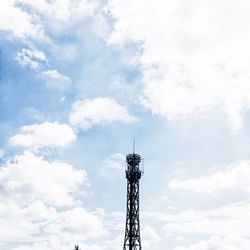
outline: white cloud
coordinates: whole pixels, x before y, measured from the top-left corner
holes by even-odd
[[[123,154],[119,153],[116,153],[111,155],[106,159],[104,161],[104,165],[105,167],[117,170],[123,170],[124,172],[125,168],[125,158],[126,158]]]
[[[72,237],[72,234],[74,234],[75,239],[80,239],[84,241],[85,240],[89,238],[101,237],[105,232],[103,229],[101,221],[96,215],[92,214],[91,214],[84,209],[79,207],[73,209],[72,210],[61,213],[59,218],[57,223],[56,221],[53,225],[49,225],[46,229],[47,234],[57,234],[57,232],[61,232],[63,233],[63,237],[67,239]]]
[[[31,15],[20,8],[16,5],[17,1],[15,0],[10,0],[6,1],[0,1],[0,30],[8,31],[10,32],[15,36],[21,38],[30,37],[40,37],[40,38],[44,36],[42,27],[38,20]]]
[[[41,72],[41,76],[46,80],[46,85],[48,88],[52,88],[64,90],[71,84],[71,79],[67,76],[64,75],[60,73],[56,70],[49,70]]]
[[[250,87],[249,83],[250,75],[249,47],[250,37],[250,20],[248,12],[250,5],[248,0],[234,1],[222,0],[219,4],[217,0],[187,1],[183,0],[177,1],[170,1],[160,0],[156,2],[152,0],[145,2],[141,0],[135,1],[129,0],[125,2],[118,0],[109,0],[107,7],[115,21],[114,30],[109,39],[110,43],[138,42],[142,44],[142,49],[140,61],[142,72],[142,90],[140,98],[142,104],[148,108],[155,114],[159,114],[170,120],[184,119],[191,116],[202,116],[207,115],[217,109],[224,112],[232,129],[237,130],[243,126],[242,112],[250,109]]]
[[[214,172],[212,175],[198,178],[194,178],[186,180],[174,180],[170,182],[169,187],[174,190],[183,191],[189,191],[204,194],[204,193],[211,194],[215,194],[219,193],[223,191],[232,193],[233,192],[242,192],[248,194],[250,193],[250,161],[244,161],[234,164],[225,169]]]
[[[220,208],[204,210],[195,210],[191,209],[182,211],[178,213],[172,214],[162,214],[160,220],[165,223],[164,228],[165,232],[170,235],[181,236],[185,235],[193,237],[195,236],[209,236],[232,237],[250,237],[249,233],[247,229],[249,226],[249,221],[250,217],[248,212],[249,208],[249,202],[242,202],[220,207]]]
[[[31,37],[34,38],[45,38],[45,29],[42,16],[50,19],[52,25],[54,21],[68,21],[79,20],[85,18],[90,15],[93,15],[97,7],[97,2],[93,1],[83,0],[78,1],[60,0],[49,2],[45,0],[38,0],[34,1],[30,0],[10,0],[6,1],[0,1],[0,30],[8,31],[12,33],[15,37],[22,38],[22,39]],[[26,7],[27,6],[33,10],[28,12]]]
[[[117,236],[111,240],[105,243],[105,247],[106,245],[108,249],[116,250],[121,248],[123,246],[124,242],[124,234],[121,234]]]
[[[51,162],[46,161],[41,157],[36,156],[30,152],[26,152],[22,155],[16,156],[13,160],[7,163],[6,166],[2,167],[0,173],[0,178],[2,187],[1,192],[13,199],[13,197],[18,200],[19,204],[28,203],[38,199],[49,205],[60,206],[65,206],[74,204],[76,202],[72,196],[71,193],[75,192],[84,181],[86,179],[86,175],[85,171],[75,170],[72,166],[62,162],[57,161]]]
[[[16,248],[12,248],[9,250],[34,250],[32,249],[41,250],[53,250],[51,249],[60,250],[69,250],[73,249],[74,245],[75,244],[66,243],[68,244],[64,243],[63,244],[56,240],[50,241],[51,242],[39,243],[33,244],[31,245],[15,247]],[[99,246],[86,244],[82,243],[84,244],[81,244],[81,249],[96,250],[103,250],[103,248]]]
[[[78,241],[89,249],[102,249],[97,246],[88,245],[86,241],[91,238],[98,238],[106,234],[102,224],[102,220],[100,216],[88,211],[84,208],[78,206],[81,204],[75,197],[86,180],[86,174],[84,170],[77,170],[72,166],[64,162],[54,161],[50,162],[45,160],[41,157],[36,156],[30,152],[26,152],[22,155],[18,155],[0,167],[0,179],[1,185],[0,194],[0,215],[1,219],[0,232],[0,248],[3,249],[27,250],[36,248],[41,250],[62,249],[64,250],[72,248],[73,244]]]
[[[56,0],[50,3],[45,0],[38,0],[34,1],[30,0],[19,0],[16,2],[23,4],[23,5],[27,5],[35,9],[38,13],[48,15],[46,16],[52,17],[61,21],[67,21],[71,18],[72,19],[81,18],[81,19],[85,18],[85,17],[93,14],[97,4],[98,3],[94,1],[82,0],[78,1],[62,0]]]
[[[118,103],[114,100],[110,98],[104,98],[98,97],[100,98],[88,99],[82,101],[78,101],[73,104],[69,119],[71,124],[72,125],[86,130],[96,125],[101,124],[108,124],[112,122],[118,122],[131,123],[136,121],[137,119],[133,116],[128,113],[125,107]]]
[[[143,242],[143,246],[147,249],[152,249],[153,245],[161,240],[160,239],[160,238],[158,234],[155,229],[151,226],[150,225],[146,225],[143,229],[141,234],[142,236]]]
[[[47,147],[54,148],[67,146],[67,145],[76,140],[76,136],[73,131],[71,127],[66,124],[61,124],[57,122],[46,122],[41,124],[35,124],[21,127],[21,133],[11,137],[9,141],[10,145],[14,146],[18,146],[26,148],[30,148],[37,149]]]
[[[55,219],[56,211],[53,207],[47,207],[44,203],[39,200],[35,200],[25,204],[25,206],[17,203],[15,197],[8,196],[3,192],[1,190],[1,201],[0,212],[1,218],[0,233],[0,237],[1,241],[0,245],[7,242],[20,241],[26,240],[30,241],[34,240],[34,235],[39,232],[39,227],[41,227],[45,220],[51,220]],[[19,195],[22,196],[22,195],[19,191]]]
[[[41,51],[28,48],[30,49],[23,49],[17,53],[15,60],[19,62],[20,64],[24,66],[28,66],[34,69],[39,69],[42,63],[47,63],[47,59],[44,53]]]
[[[249,239],[248,239],[240,237],[225,238],[213,237],[206,241],[207,240],[204,240],[199,242],[188,247],[175,247],[174,250],[245,250],[249,249],[250,245],[250,243]]]

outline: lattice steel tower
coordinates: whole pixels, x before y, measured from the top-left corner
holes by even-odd
[[[127,167],[126,171],[127,185],[127,204],[126,223],[125,234],[124,245],[123,250],[141,250],[140,228],[139,213],[139,181],[141,177],[143,172],[140,170],[139,165],[141,161],[141,156],[137,154],[133,153],[126,156]]]

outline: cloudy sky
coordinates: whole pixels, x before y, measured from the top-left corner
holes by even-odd
[[[250,250],[250,48],[250,4],[249,0],[67,0],[0,0],[0,211],[0,250],[72,250],[75,243],[80,244],[82,250],[115,250],[122,249],[124,233],[126,200],[125,155],[131,152],[133,137],[136,137],[136,150],[143,156],[145,173],[141,181],[141,229],[143,249],[160,250]]]

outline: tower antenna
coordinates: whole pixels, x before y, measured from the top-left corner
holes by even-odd
[[[133,154],[135,154],[135,136],[133,139]]]

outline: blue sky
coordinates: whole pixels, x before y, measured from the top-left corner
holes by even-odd
[[[250,107],[249,14],[250,5],[247,0],[234,1],[182,0],[169,1],[73,0],[14,0],[8,1],[0,0],[0,164],[1,199],[0,206],[0,249],[5,250],[31,250],[72,249],[75,243],[79,243],[82,249],[98,250],[121,249],[124,235],[126,199],[125,156],[132,151],[133,138],[136,137],[136,150],[144,159],[145,174],[141,181],[141,224],[142,244],[144,249],[189,250],[248,250],[250,246],[249,234],[250,152],[249,111]]]

